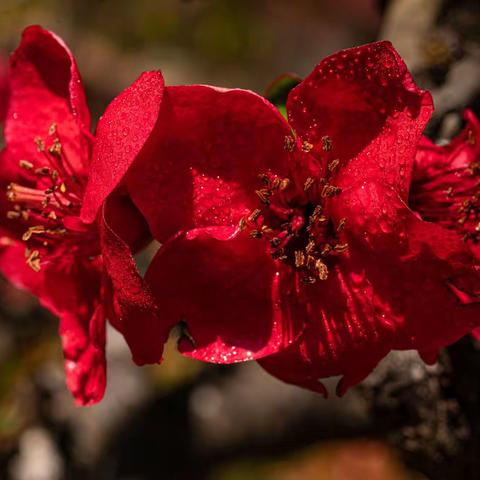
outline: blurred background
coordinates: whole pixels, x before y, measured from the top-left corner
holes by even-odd
[[[355,388],[343,398],[323,399],[317,395],[284,384],[268,376],[255,363],[221,368],[183,359],[169,344],[163,366],[135,368],[128,351],[118,333],[109,331],[107,395],[99,406],[77,409],[64,384],[63,365],[56,319],[40,308],[34,299],[0,280],[0,480],[150,480],[166,478],[176,480],[352,480],[480,479],[480,347],[468,337],[444,352],[438,364],[427,368],[413,352],[392,353],[361,386]],[[461,112],[467,105],[477,111],[480,105],[480,2],[476,0],[86,0],[0,0],[0,69],[18,43],[23,27],[38,23],[62,36],[76,56],[94,117],[100,114],[112,98],[136,78],[142,70],[161,68],[168,84],[200,83],[247,88],[262,93],[272,80],[286,71],[305,76],[323,57],[338,50],[379,39],[390,39],[405,59],[419,84],[433,91],[437,110],[427,132],[438,141],[445,141],[461,128]]]

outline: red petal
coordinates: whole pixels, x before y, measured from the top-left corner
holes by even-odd
[[[148,289],[138,272],[131,252],[128,246],[118,233],[111,228],[109,219],[108,202],[103,206],[103,213],[99,223],[104,264],[111,280],[115,297],[114,300],[120,317],[118,325],[124,336],[132,352],[133,360],[140,365],[151,363],[160,363],[162,359],[163,346],[168,336],[169,330],[168,326],[160,320],[157,306]]]
[[[68,312],[61,314],[59,332],[62,338],[62,342],[65,359],[65,369],[67,385],[75,398],[77,404],[83,406],[95,404],[103,398],[106,386],[105,332],[105,316],[102,306],[98,305],[87,324],[77,316]]]
[[[337,214],[347,218],[346,232],[350,249],[355,249],[362,254],[366,274],[377,295],[391,308],[391,319],[398,327],[394,348],[405,349],[414,348],[424,351],[435,351],[457,340],[480,323],[480,304],[461,304],[452,287],[478,300],[479,278],[472,258],[465,245],[456,233],[420,219],[410,211],[394,192],[377,184],[363,184],[358,188],[341,194]]]
[[[96,142],[92,155],[89,180],[83,202],[82,217],[86,222],[92,222],[95,218],[99,208],[105,199],[120,182],[132,163],[143,147],[156,123],[162,100],[164,89],[164,82],[162,74],[158,71],[144,73],[130,86],[114,99],[108,107],[98,123],[96,135]]]
[[[373,178],[397,189],[402,197],[406,198],[408,190],[416,141],[429,118],[433,109],[430,95],[416,87],[401,58],[389,42],[380,42],[342,51],[323,60],[304,81],[290,93],[287,105],[291,124],[301,138],[315,145],[314,153],[327,161],[337,159],[341,161],[338,177],[335,184],[343,188],[349,186],[353,178]],[[331,151],[323,151],[321,138],[327,136],[334,142]]]
[[[343,375],[336,392],[342,396],[347,389],[364,379],[392,347],[396,327],[385,316],[385,309],[368,280],[362,267],[362,259],[344,255],[338,259],[339,263],[329,273],[328,279],[303,288],[302,300],[309,319],[308,325],[300,339],[291,347],[275,355],[263,359],[259,362],[267,371],[284,381],[310,389],[326,396],[326,391],[320,380],[326,377]]]
[[[59,333],[62,338],[67,383],[78,404],[89,405],[101,400],[105,391],[106,379],[105,344],[105,319],[100,303],[101,289],[100,282],[101,274],[97,263],[68,263],[63,260],[43,268],[37,273],[25,264],[25,245],[19,242],[2,249],[0,253],[0,271],[16,286],[29,291],[40,299],[41,304],[60,317]]]
[[[17,162],[22,159],[38,163],[43,161],[34,142],[36,137],[46,138],[50,125],[57,123],[59,137],[65,154],[78,172],[85,168],[89,146],[84,135],[89,129],[90,119],[83,88],[74,58],[62,40],[52,33],[37,26],[26,28],[23,34],[21,44],[12,55],[9,74],[10,98],[8,114],[5,129],[5,137],[10,158]]]
[[[247,209],[258,203],[254,192],[261,185],[257,175],[271,169],[280,175],[287,172],[287,154],[284,149],[284,136],[290,133],[289,127],[276,109],[263,98],[249,91],[221,89],[207,86],[167,87],[159,120],[150,140],[127,176],[128,187],[134,201],[145,216],[155,237],[160,241],[164,241],[179,230],[210,226],[235,226]]]
[[[197,231],[194,239],[189,240],[183,235],[169,242],[161,248],[147,271],[146,278],[162,310],[165,319],[171,327],[182,321],[187,325],[189,336],[180,341],[179,347],[184,354],[201,360],[218,363],[231,363],[258,358],[275,352],[289,345],[300,333],[303,328],[303,318],[297,314],[299,309],[295,291],[295,278],[287,268],[277,264],[266,254],[263,242],[255,241],[244,233],[226,242],[210,237],[208,233]]]

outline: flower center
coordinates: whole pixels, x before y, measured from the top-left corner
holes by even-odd
[[[340,194],[341,189],[331,184],[327,178],[315,179],[309,176],[302,185],[298,185],[289,178],[282,178],[269,172],[258,175],[263,184],[256,192],[260,205],[240,221],[240,229],[249,231],[251,238],[266,240],[268,251],[272,258],[290,265],[299,271],[301,281],[306,284],[312,284],[319,280],[326,280],[334,258],[348,249],[344,231],[346,219],[342,219],[336,224],[328,214],[327,200]]]
[[[30,160],[20,160],[19,165],[23,172],[22,177],[25,184],[10,183],[7,188],[7,199],[13,204],[13,208],[7,212],[7,218],[21,222],[27,227],[21,239],[26,243],[26,262],[33,270],[38,272],[44,262],[58,254],[67,254],[76,255],[80,251],[90,256],[96,254],[95,234],[93,228],[82,223],[79,218],[86,178],[76,172],[64,151],[58,134],[56,125],[52,124],[49,130],[47,139],[35,138],[39,158]]]

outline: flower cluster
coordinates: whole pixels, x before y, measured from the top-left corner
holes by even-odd
[[[122,333],[137,364],[161,362],[164,344],[173,328],[181,332],[177,347],[184,355],[216,364],[254,360],[280,380],[326,394],[321,378],[339,375],[338,395],[365,378],[387,353],[394,349],[416,349],[427,363],[435,361],[438,350],[480,326],[480,137],[480,125],[469,111],[465,130],[447,146],[439,147],[421,135],[433,110],[431,95],[415,85],[404,63],[388,41],[342,51],[327,58],[289,92],[286,104],[287,121],[271,102],[251,91],[204,86],[165,86],[161,72],[146,72],[114,99],[98,122],[95,135],[90,132],[90,117],[75,60],[61,39],[39,27],[28,27],[11,59],[3,102],[6,106],[5,147],[1,154],[0,181],[5,192],[0,230],[0,270],[10,281],[30,291],[59,318],[68,386],[80,405],[98,402],[105,391],[105,321]],[[154,239],[162,244],[142,278],[132,256]]]

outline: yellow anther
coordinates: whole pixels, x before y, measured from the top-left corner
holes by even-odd
[[[36,225],[38,226],[29,227],[26,232],[22,235],[22,240],[27,242],[31,239],[32,235],[45,233],[45,227],[41,225]]]
[[[61,152],[62,146],[58,138],[55,138],[51,146],[50,146],[48,150],[50,154],[55,155],[59,155]]]
[[[22,168],[26,170],[32,170],[33,168],[33,164],[30,162],[26,160],[20,160],[19,165]]]
[[[295,267],[297,268],[302,267],[305,263],[305,256],[303,252],[304,251],[295,251],[294,256],[295,254]]]
[[[34,250],[30,252],[27,248],[26,253],[26,257],[27,255],[26,261],[27,265],[29,265],[35,272],[39,272],[41,270],[40,259],[40,254],[38,250]]]
[[[304,191],[308,191],[313,185],[314,183],[314,179],[312,177],[308,177],[304,183]]]
[[[284,147],[287,152],[293,152],[295,149],[295,139],[291,136],[285,136],[284,143]]]
[[[302,151],[307,153],[311,151],[313,148],[314,147],[313,144],[312,144],[307,141],[303,141],[302,146]]]
[[[328,136],[323,136],[321,139],[322,143],[322,147],[325,152],[331,151],[333,147],[333,143],[330,137]]]
[[[44,142],[40,137],[36,137],[34,140],[35,143],[39,152],[43,152],[45,150],[45,146]]]
[[[281,191],[285,190],[290,184],[290,180],[289,178],[285,178],[280,181],[279,188]]]
[[[315,266],[319,280],[326,280],[328,277],[328,269],[326,265],[320,260],[317,260]]]
[[[252,223],[256,221],[261,214],[261,210],[259,209],[255,209],[250,215],[248,218],[248,221],[252,222]]]
[[[337,227],[337,231],[340,231],[344,229],[346,222],[346,218],[342,218],[339,222],[339,223]]]
[[[8,219],[17,219],[21,217],[21,213],[18,211],[8,211],[6,215]]]
[[[340,160],[339,159],[335,159],[328,163],[328,170],[333,173],[338,166],[340,162]]]

